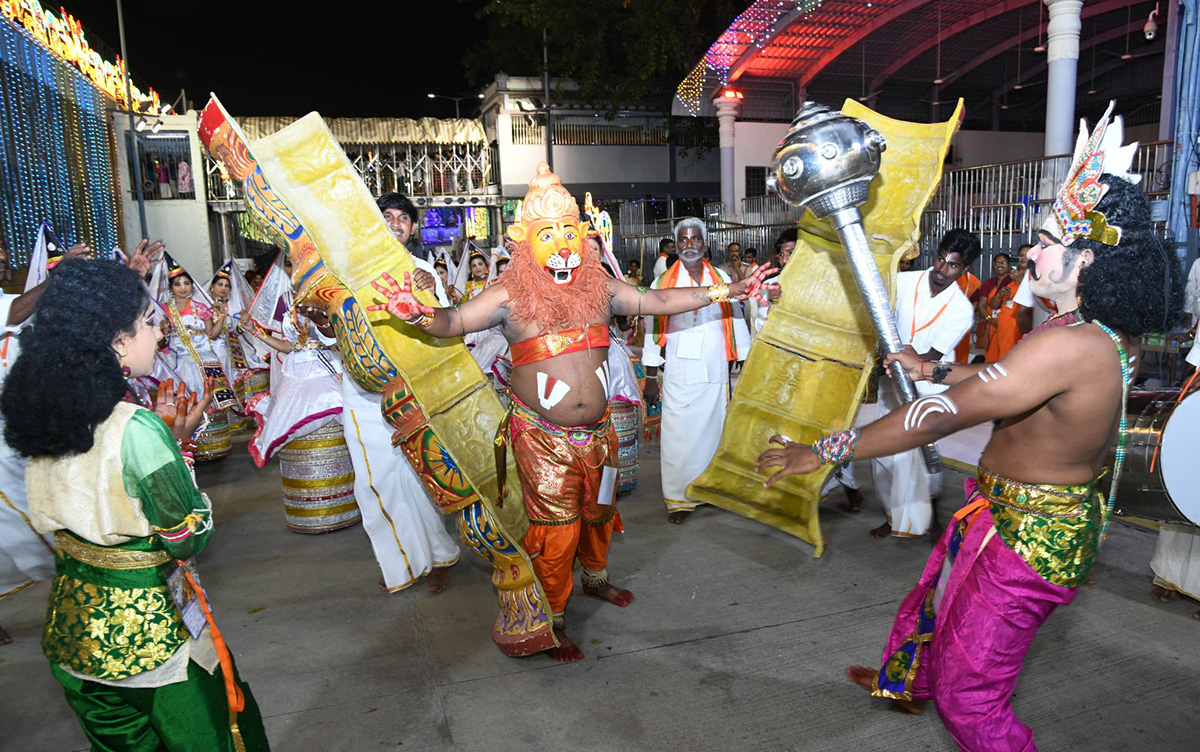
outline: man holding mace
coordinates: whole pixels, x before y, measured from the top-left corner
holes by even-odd
[[[1066,180],[1028,258],[1032,292],[1055,301],[1060,313],[1034,331],[1000,362],[976,366],[927,362],[908,352],[892,355],[914,379],[953,385],[947,392],[924,397],[859,431],[851,429],[817,439],[812,448],[775,436],[770,441],[782,445],[761,454],[759,472],[778,467],[767,486],[788,475],[814,472],[821,465],[894,454],[988,420],[1001,419],[980,460],[976,481],[968,481],[968,499],[936,545],[918,583],[903,601],[884,649],[881,670],[850,666],[847,675],[877,696],[889,698],[902,709],[918,714],[930,698],[956,742],[967,750],[1034,750],[1031,730],[1016,718],[1009,701],[1025,656],[1041,624],[1087,582],[1113,508],[1125,446],[1125,398],[1134,376],[1133,363],[1141,333],[1168,330],[1181,318],[1182,279],[1153,229],[1147,198],[1134,185],[1138,177],[1127,174],[1136,145],[1121,147],[1121,119],[1109,125],[1107,111],[1089,138],[1084,127]],[[1107,502],[1099,484],[1114,436],[1118,438],[1116,465]]]

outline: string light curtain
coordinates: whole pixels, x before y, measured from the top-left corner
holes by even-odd
[[[705,89],[715,83],[721,85],[728,83],[730,68],[749,46],[760,50],[773,34],[775,25],[781,18],[790,13],[799,14],[806,18],[823,4],[823,0],[757,0],[737,17],[709,48],[704,57],[683,80],[677,89],[676,97],[692,115],[698,115]]]
[[[65,64],[25,31],[6,19],[0,19],[0,234],[13,266],[27,266],[41,223],[48,220],[64,243],[88,242],[99,256],[110,256],[113,247],[121,243],[118,189],[112,167],[115,163],[115,140],[108,112],[116,103],[74,68]]]

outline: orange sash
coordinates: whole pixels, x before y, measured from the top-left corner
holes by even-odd
[[[511,344],[512,367],[518,367],[567,353],[596,348],[606,348],[610,345],[608,327],[603,324],[594,324],[587,326],[574,327],[536,336]]]
[[[729,301],[719,303],[722,313],[722,325],[727,361],[737,361],[737,350],[736,341],[733,329],[732,306]],[[680,271],[683,267],[682,261],[678,261],[660,276],[661,284],[655,289],[666,289],[675,288]],[[669,316],[655,316],[656,342],[661,348],[665,348]],[[703,268],[708,271],[715,284],[724,282],[707,260],[702,260]]]

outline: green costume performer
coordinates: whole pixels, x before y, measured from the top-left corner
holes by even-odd
[[[33,525],[42,533],[54,533],[58,554],[42,648],[95,750],[268,750],[260,714],[247,685],[237,680],[231,659],[221,660],[225,647],[208,614],[193,621],[194,635],[185,624],[167,581],[187,578],[176,562],[202,553],[212,532],[211,505],[196,487],[187,463],[165,422],[154,413],[123,401],[96,427],[94,444],[88,452],[36,458],[29,463],[27,481]]]

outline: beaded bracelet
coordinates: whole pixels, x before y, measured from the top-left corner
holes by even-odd
[[[950,365],[945,363],[939,362],[933,367],[931,381],[934,384],[943,384],[951,369]]]
[[[822,437],[812,444],[812,449],[823,464],[842,466],[850,462],[854,455],[856,445],[860,437],[860,431],[852,428]]]

